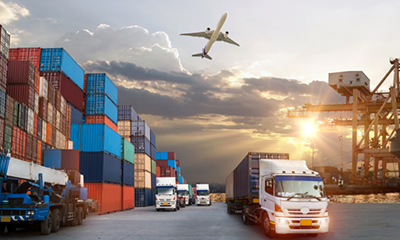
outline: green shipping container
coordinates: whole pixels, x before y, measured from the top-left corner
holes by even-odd
[[[124,138],[121,138],[121,159],[123,159],[133,164],[134,164],[134,158],[135,152],[134,145]]]
[[[192,198],[193,196],[192,185],[190,184],[188,184],[189,188],[189,197]]]
[[[4,149],[8,150],[9,152],[12,148],[12,137],[13,131],[12,127],[11,127],[7,125],[5,125],[4,136]]]
[[[19,104],[16,100],[14,103],[14,116],[13,120],[14,126],[17,126],[19,121],[17,120],[19,120],[20,104],[20,102]]]
[[[151,159],[152,165],[152,174],[156,175],[157,174],[156,161],[152,160]]]

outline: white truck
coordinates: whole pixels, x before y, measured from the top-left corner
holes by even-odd
[[[227,211],[230,215],[240,210],[242,211],[242,220],[245,225],[251,222],[260,224],[263,229],[266,236],[272,237],[276,234],[307,234],[313,236],[329,231],[328,200],[326,196],[323,182],[321,176],[316,172],[309,169],[304,160],[288,160],[288,154],[253,153],[249,153],[232,173],[226,178],[226,195]]]
[[[190,184],[177,184],[177,187],[178,199],[179,197],[183,199],[184,206],[188,206],[190,204],[189,200],[190,202],[189,185]]]
[[[196,184],[197,194],[197,199],[196,199],[198,207],[200,205],[206,205],[210,206],[211,204],[211,200],[209,188],[209,184]]]
[[[155,198],[156,202],[156,210],[159,211],[162,209],[168,209],[176,211],[180,209],[179,203],[177,195],[176,186],[177,186],[175,177],[157,177],[156,180],[156,194]]]

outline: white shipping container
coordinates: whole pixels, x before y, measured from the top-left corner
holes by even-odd
[[[144,121],[132,121],[131,124],[131,135],[136,136],[145,136],[149,141],[150,139],[150,129],[146,122]]]
[[[150,189],[151,187],[151,173],[147,171],[143,170],[135,170],[134,176],[135,182],[134,181],[135,187],[136,188],[146,188]]]
[[[69,140],[67,142],[67,149],[73,149],[73,141]]]
[[[33,134],[34,126],[34,111],[32,109],[28,108],[28,112],[27,131],[29,134]]]
[[[131,121],[118,121],[118,132],[122,137],[129,138],[131,135]]]
[[[55,126],[56,124],[56,129],[62,130],[61,129],[61,116],[62,118],[60,111],[56,110],[56,122]]]
[[[151,172],[151,159],[147,154],[143,153],[135,153],[134,160],[135,158],[135,162],[134,166],[135,170],[144,170],[150,172]]]
[[[42,121],[42,141],[45,142],[46,142],[47,134],[47,123],[46,121]]]
[[[61,97],[61,101],[59,102],[61,102],[60,111],[63,116],[66,116],[66,106],[67,104],[65,99],[62,95]]]
[[[47,101],[48,97],[48,82],[44,77],[40,77],[40,82],[39,95],[40,97],[44,97]]]
[[[54,125],[53,120],[53,105],[49,102],[48,101],[48,105],[47,118],[47,122]]]
[[[39,96],[35,91],[35,99],[34,112],[37,114],[39,114]]]

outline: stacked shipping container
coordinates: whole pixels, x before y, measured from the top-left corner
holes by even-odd
[[[175,177],[176,179],[176,183],[178,184],[182,184],[186,183],[183,177],[180,172],[180,161],[176,159],[176,155],[175,152],[156,152],[156,159],[157,173],[157,177]]]
[[[155,152],[156,146],[155,135],[149,127],[146,122],[141,120],[132,106],[120,105],[118,108],[118,131],[122,137],[130,141],[135,147],[135,206],[145,206],[154,205],[155,185],[156,175]]]

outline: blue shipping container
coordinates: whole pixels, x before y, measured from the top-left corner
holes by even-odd
[[[181,175],[179,178],[179,184],[184,184],[184,179]]]
[[[84,181],[94,183],[110,183],[121,184],[121,159],[120,159],[105,152],[80,152],[80,160],[79,169],[80,173],[84,175]]]
[[[80,124],[71,124],[70,137],[71,141],[73,141],[73,149],[80,150],[80,146],[81,132],[82,125]]]
[[[79,126],[81,126],[80,139],[80,151],[85,152],[100,152],[105,151],[114,155],[120,158],[121,156],[121,136],[105,124],[84,124]]]
[[[61,169],[61,158],[62,160],[61,151],[59,150],[48,150],[44,151],[44,166],[47,167],[55,169]]]
[[[127,161],[123,160],[122,161],[122,184],[128,186],[134,186],[134,164],[131,163]]]
[[[150,141],[153,146],[156,147],[156,136],[152,130],[150,130]]]
[[[176,167],[176,160],[168,160],[168,166],[172,167],[172,168],[176,169],[177,165]]]
[[[89,115],[105,115],[112,121],[116,124],[118,124],[118,110],[117,105],[114,104],[107,95],[103,94],[89,94],[87,95],[86,106],[86,114]]]
[[[149,156],[151,156],[150,141],[144,136],[139,137],[135,136],[132,136],[131,139],[131,143],[134,145],[135,149],[135,153],[145,153]]]
[[[138,116],[133,106],[129,105],[118,105],[118,120],[126,120],[135,121],[139,120],[138,117]]]
[[[72,105],[71,106],[68,102],[68,104],[71,108],[71,123],[74,124],[83,124],[83,113]]]
[[[152,183],[151,181],[152,189],[153,190],[157,189],[156,188],[156,178],[157,178],[155,174],[151,174],[151,179]]]
[[[150,156],[154,161],[156,158],[156,150],[155,145],[154,147],[151,143],[150,150]]]
[[[112,102],[116,105],[118,104],[118,92],[117,88],[114,84],[108,77],[105,73],[87,73],[86,76],[87,85],[86,86],[86,93],[89,94],[105,94],[110,98]]]
[[[176,167],[176,170],[179,174],[180,172],[180,167]]]
[[[154,193],[151,189],[139,188],[141,189],[135,189],[135,207],[142,207],[149,206],[153,205]]]
[[[84,90],[84,71],[74,59],[62,48],[41,48],[40,71],[43,72],[57,72],[61,71],[71,79],[80,89]]]
[[[168,152],[156,152],[156,160],[168,160]]]

